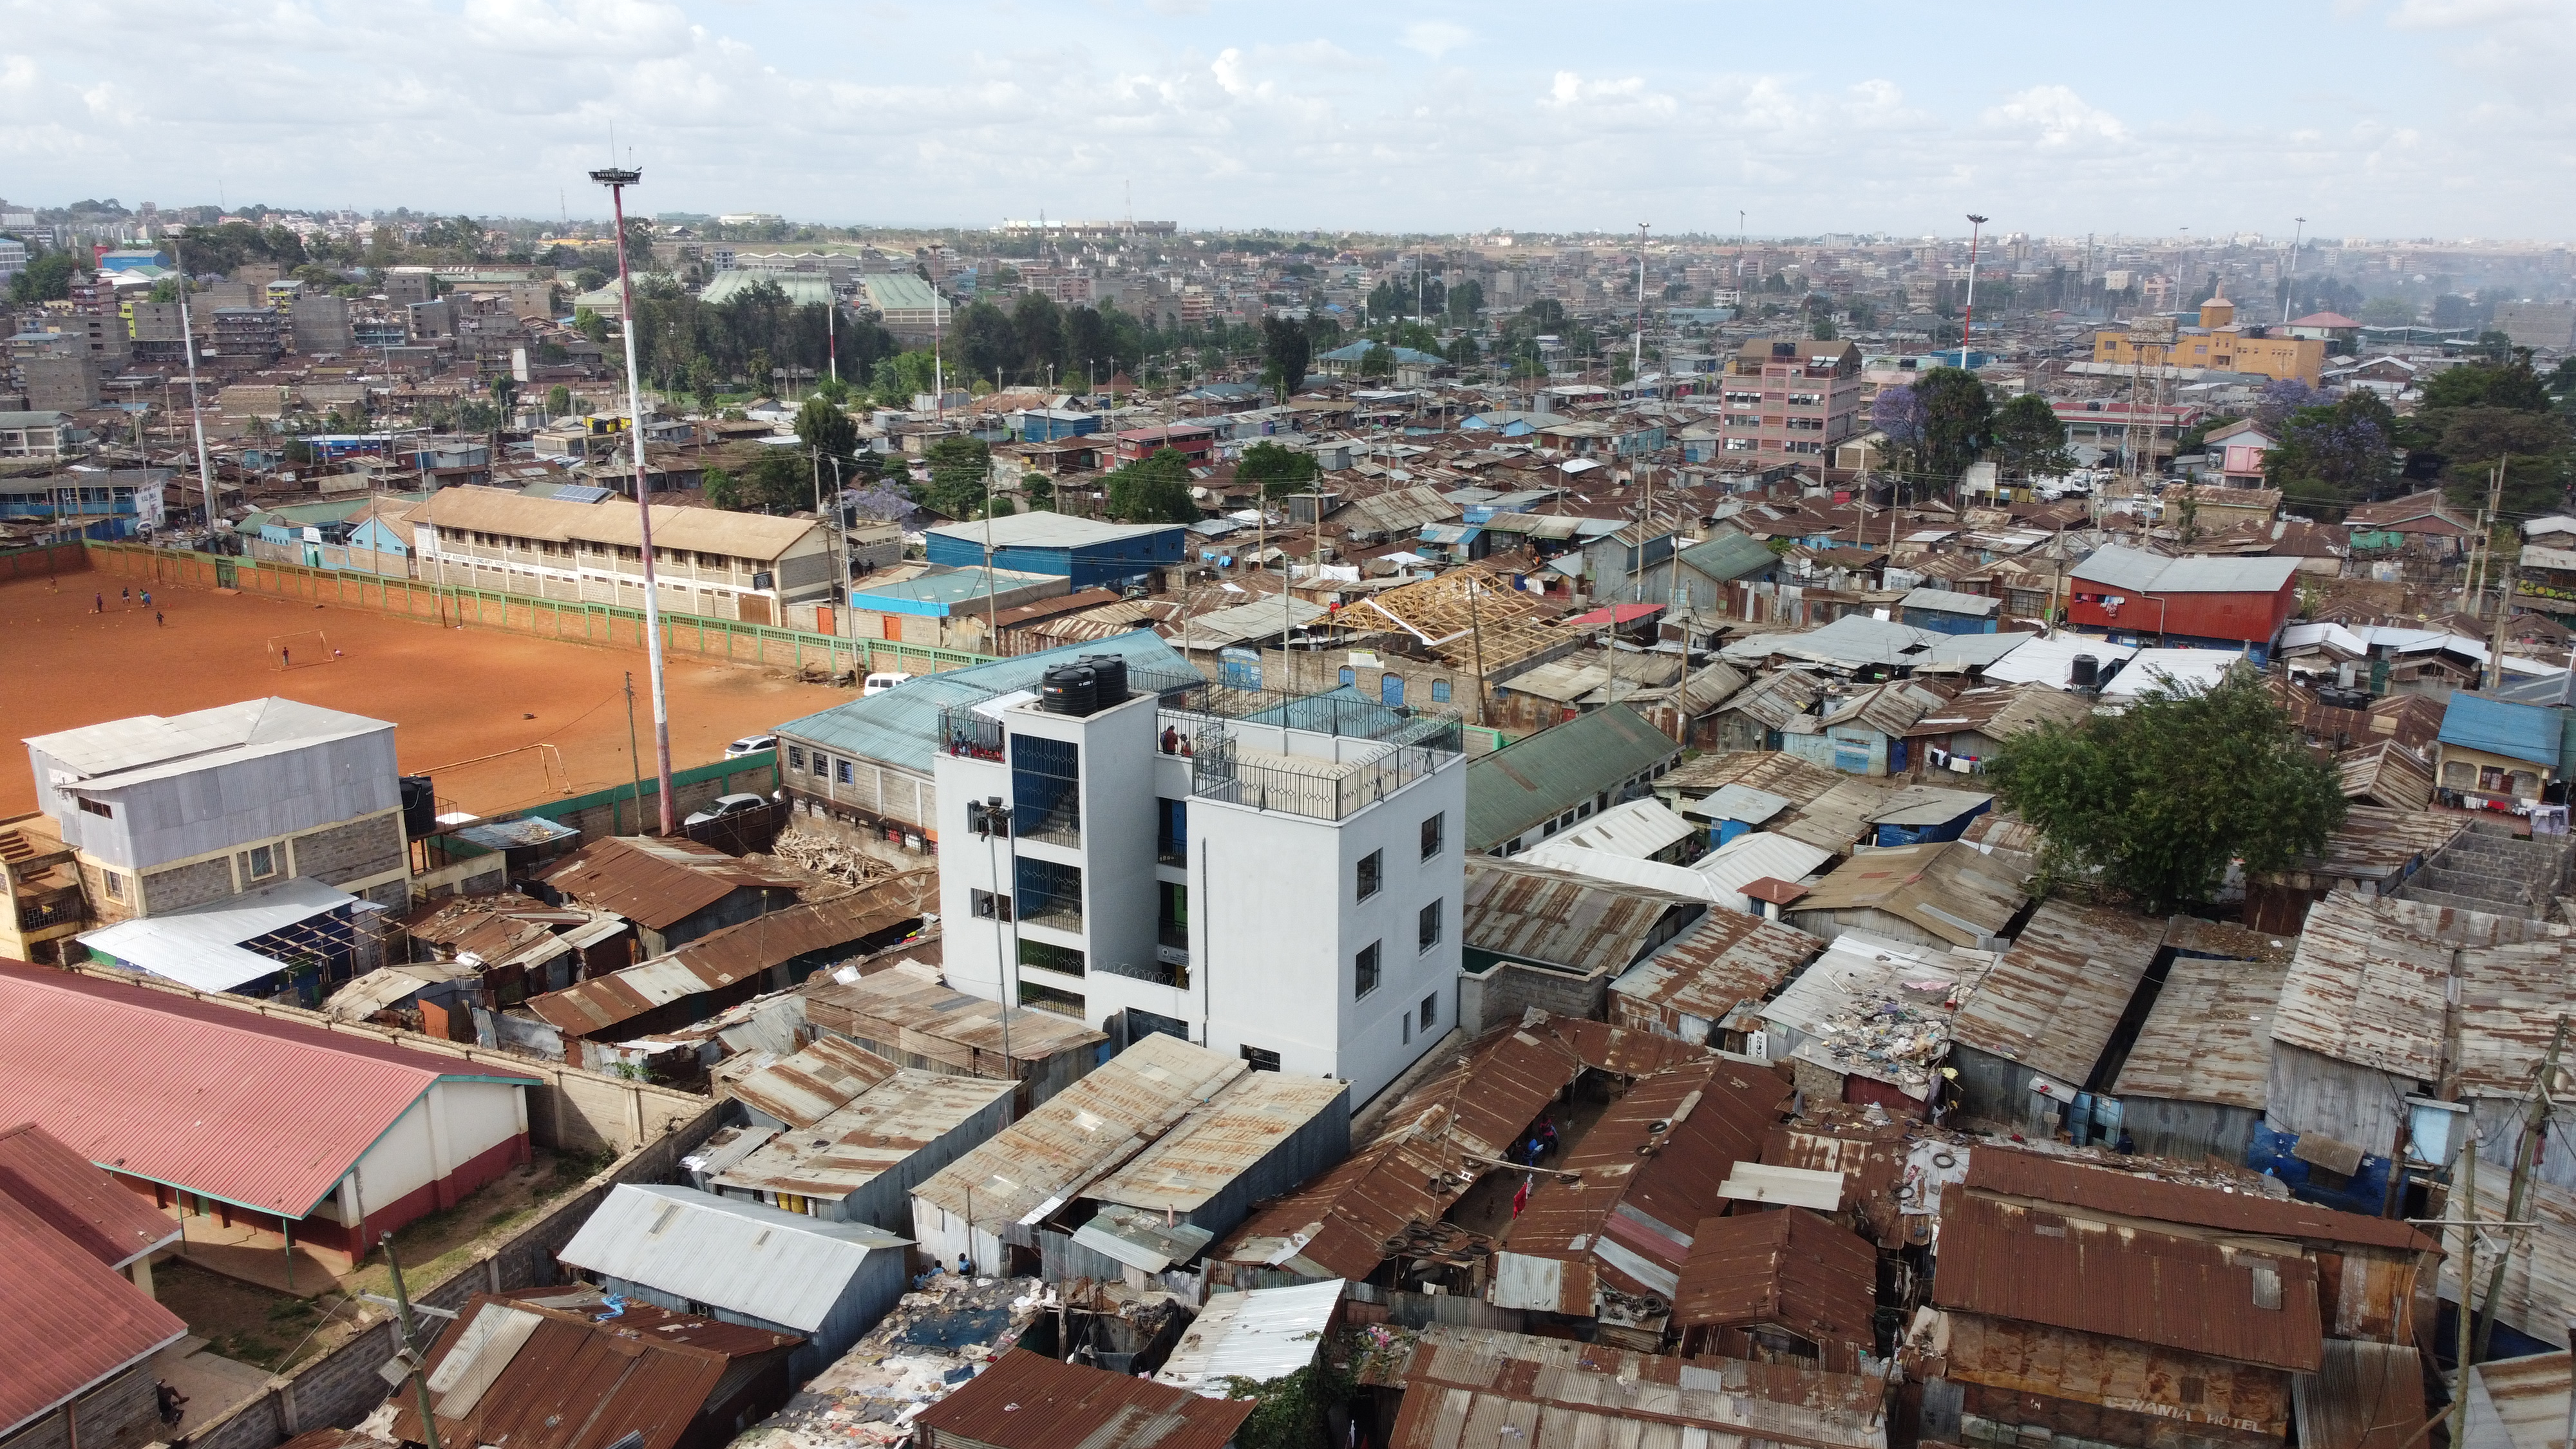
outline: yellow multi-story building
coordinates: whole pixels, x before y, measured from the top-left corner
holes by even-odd
[[[2164,366],[2255,373],[2275,380],[2296,379],[2314,386],[2320,382],[2328,344],[2324,339],[2279,335],[2253,336],[2236,323],[2236,305],[2221,294],[2200,305],[2199,326],[2179,328],[2172,343],[2142,339],[2133,346],[2128,329],[2097,330],[2093,361],[2122,365]]]

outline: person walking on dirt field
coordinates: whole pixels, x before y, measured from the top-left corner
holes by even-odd
[[[103,593],[94,595],[94,602],[93,613],[103,613]]]
[[[165,626],[166,622],[164,616],[161,612],[155,611],[156,627],[160,627]]]

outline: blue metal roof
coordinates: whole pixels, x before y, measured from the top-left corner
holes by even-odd
[[[1198,674],[1185,657],[1148,629],[1106,640],[1082,643],[916,678],[887,692],[851,701],[777,726],[777,733],[829,751],[929,775],[939,747],[942,710],[978,702],[1012,690],[1036,688],[1046,668],[1086,655],[1118,654],[1134,669],[1153,669],[1168,674]]]
[[[2443,743],[2556,768],[2560,756],[2561,728],[2554,709],[2535,705],[2518,704],[2466,692],[2456,692],[2450,697],[2438,738]]]

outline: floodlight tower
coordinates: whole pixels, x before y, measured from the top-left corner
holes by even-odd
[[[644,439],[631,281],[622,207],[623,188],[640,183],[640,170],[613,166],[589,172],[590,179],[611,189],[620,282],[623,342],[629,397],[629,443],[633,459],[649,669],[656,746],[660,835],[678,834],[672,779],[672,757]]]
[[[1965,370],[1969,365],[1969,347],[1973,331],[1973,308],[1978,248],[1982,225],[1989,219],[1984,215],[1970,214],[1966,218],[1972,222],[1972,240],[1968,284],[1963,320],[1963,331],[1960,367]]]

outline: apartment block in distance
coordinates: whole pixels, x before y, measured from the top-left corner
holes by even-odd
[[[1194,671],[1139,665],[1113,655],[1051,664],[1034,686],[951,700],[941,708],[935,769],[946,979],[957,990],[1078,1017],[1122,1046],[1159,1031],[1274,1071],[1347,1080],[1354,1103],[1374,1098],[1454,1022],[1464,875],[1465,764],[1460,720],[1442,711],[1402,711],[1344,694],[1304,697],[1209,687]]]
[[[525,496],[512,490],[470,485],[446,488],[410,514],[421,578],[428,581],[555,599],[643,607],[639,518],[629,505]],[[660,609],[775,626],[783,621],[785,605],[831,595],[835,563],[826,533],[816,521],[655,504],[652,522]]]
[[[1849,341],[1754,339],[1743,343],[1721,377],[1720,447],[1715,461],[1722,469],[1752,471],[1788,465],[1810,465],[1821,469],[1836,445],[1860,431],[1862,384],[1859,350]]]

